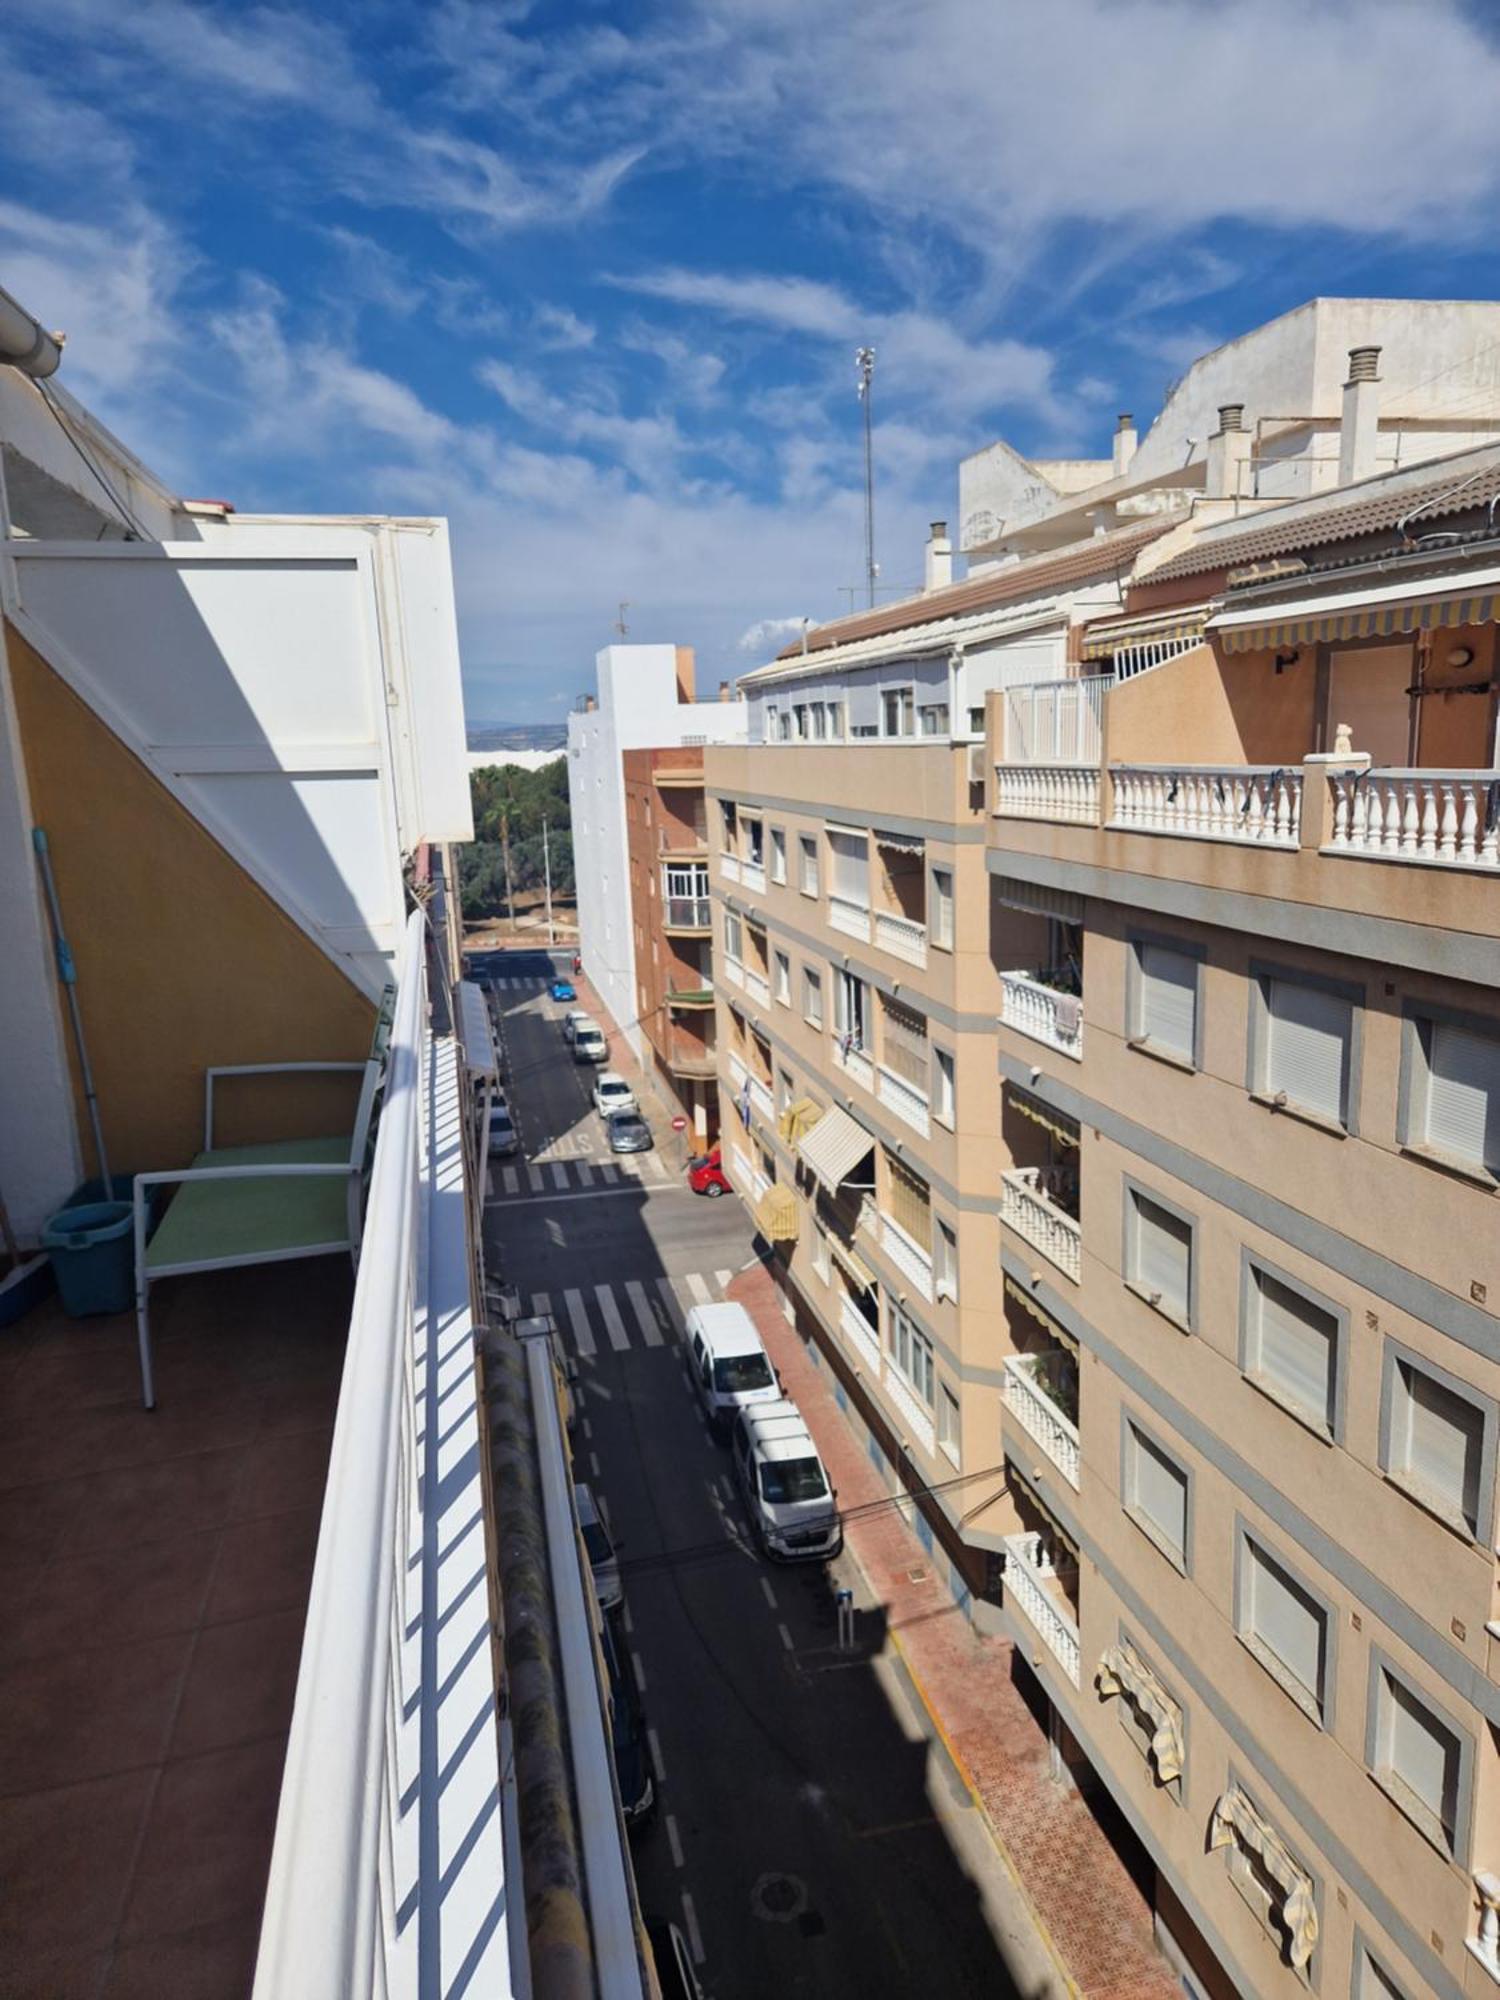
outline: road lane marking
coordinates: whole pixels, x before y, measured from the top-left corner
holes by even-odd
[[[581,1427],[583,1435],[587,1441],[592,1439],[592,1429],[591,1422],[586,1416],[581,1419]]]
[[[595,1479],[599,1479],[601,1475],[601,1468],[597,1453],[591,1451],[589,1457],[591,1471]]]
[[[633,1194],[639,1196],[642,1191],[638,1185],[626,1182],[590,1191],[572,1190],[564,1194],[548,1191],[522,1197],[511,1206],[548,1204],[557,1205],[589,1199],[597,1199],[605,1195]],[[656,1190],[653,1199],[660,1199],[669,1194],[695,1199],[688,1188],[669,1185]]]
[[[507,1195],[513,1195],[517,1193],[519,1188],[519,1179],[518,1170],[513,1166],[507,1166],[502,1171],[504,1190]]]
[[[551,1310],[550,1294],[543,1292],[532,1295],[532,1316],[550,1316]]]
[[[599,1513],[608,1534],[613,1540],[613,1533],[609,1503],[601,1492],[595,1496]]]
[[[589,1323],[581,1292],[575,1289],[570,1289],[564,1292],[565,1303],[571,1320],[577,1352],[582,1358],[593,1358],[597,1351],[593,1333]]]
[[[674,1815],[668,1814],[664,1816],[664,1825],[674,1865],[680,1870],[684,1865],[684,1856]]]
[[[683,1331],[683,1310],[674,1288],[673,1281],[664,1275],[656,1280],[657,1288],[661,1296],[667,1316],[669,1329],[674,1338],[681,1339]]]
[[[685,1891],[682,1898],[684,1920],[691,1954],[696,1965],[701,1965],[704,1961],[704,1951],[696,1913],[691,1894]]]
[[[495,1198],[497,1192],[495,1172],[494,1166],[490,1166],[487,1170],[486,1182],[487,1192],[487,1198],[491,1199]]]
[[[616,1352],[628,1351],[630,1344],[628,1334],[618,1309],[610,1286],[601,1284],[594,1288],[611,1345]]]
[[[778,1631],[784,1647],[788,1652],[795,1651],[794,1640],[785,1622],[778,1624]]]
[[[562,1162],[554,1162],[551,1167],[551,1172],[554,1185],[560,1188],[566,1188],[570,1185],[569,1181],[566,1164]]]
[[[720,1473],[718,1477],[718,1483],[727,1501],[732,1505],[735,1497],[733,1487],[729,1478],[726,1474]]]
[[[587,1161],[578,1161],[577,1166],[577,1171],[580,1183],[584,1187],[592,1186],[593,1169]]]
[[[621,1610],[622,1624],[627,1635],[632,1635],[634,1630],[633,1619],[628,1603],[622,1601]]]
[[[768,1606],[774,1610],[777,1606],[777,1600],[772,1583],[763,1575],[760,1579],[760,1586]]]
[[[634,1310],[647,1346],[655,1347],[663,1345],[662,1332],[653,1312],[643,1284],[638,1280],[631,1280],[626,1282],[626,1291]]]
[[[646,1733],[650,1757],[658,1784],[665,1784],[665,1771],[658,1737],[655,1728],[648,1726]]]
[[[700,1274],[692,1273],[687,1276],[685,1281],[691,1292],[695,1303],[701,1306],[712,1303],[712,1293]]]
[[[735,1274],[729,1270],[719,1270],[714,1273],[714,1279],[721,1292],[727,1290]]]
[[[639,1655],[636,1651],[632,1650],[630,1655],[633,1673],[636,1680],[639,1692],[644,1695],[646,1691],[646,1678],[643,1665]]]

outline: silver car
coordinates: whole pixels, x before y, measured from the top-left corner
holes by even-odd
[[[607,1137],[611,1152],[618,1154],[638,1153],[653,1149],[654,1141],[650,1127],[637,1111],[623,1111],[610,1114],[605,1121]]]

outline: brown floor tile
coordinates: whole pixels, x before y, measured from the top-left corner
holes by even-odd
[[[219,1538],[219,1552],[203,1622],[213,1624],[289,1607],[305,1608],[315,1556],[322,1511],[317,1506],[267,1515],[225,1528]]]
[[[231,1519],[245,1521],[267,1514],[321,1507],[326,1488],[332,1426],[312,1430],[289,1432],[260,1441],[247,1465],[245,1482],[237,1495]]]
[[[0,1568],[44,1562],[54,1554],[88,1500],[87,1483],[82,1480],[65,1480],[0,1494]]]
[[[125,1549],[114,1549],[55,1560],[39,1571],[30,1588],[16,1602],[16,1614],[0,1635],[0,1663],[89,1647],[119,1647],[153,1636],[194,1629],[203,1612],[220,1537],[214,1532],[180,1534]]]
[[[103,1651],[72,1652],[16,1662],[0,1672],[0,1795],[73,1784],[150,1764],[165,1755],[194,1634],[186,1631]]]
[[[258,1917],[169,1934],[120,1948],[105,1980],[98,2000],[245,2000],[252,1988],[259,1929]]]
[[[110,1965],[110,1953],[91,1951],[83,1954],[71,1953],[9,1964],[0,1963],[0,2000],[102,2000],[104,1982]]]
[[[121,1932],[122,1942],[136,1942],[197,1926],[257,1921],[263,1899],[285,1751],[284,1741],[270,1737],[258,1743],[171,1761],[161,1774]]]
[[[173,1758],[188,1757],[277,1734],[283,1738],[290,1725],[305,1615],[301,1607],[205,1628],[198,1639],[171,1739],[170,1754]]]
[[[142,1543],[179,1533],[185,1523],[204,1530],[220,1525],[231,1516],[250,1454],[248,1448],[188,1454],[161,1462],[112,1470],[91,1481],[91,1503],[84,1515],[75,1517],[61,1540],[58,1552],[66,1555]]]
[[[83,1954],[111,1943],[125,1901],[135,1849],[156,1780],[155,1772],[137,1771],[102,1780],[0,1800],[0,1964],[25,1993],[29,1967],[62,1954]]]

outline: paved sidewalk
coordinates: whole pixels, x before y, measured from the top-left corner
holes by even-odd
[[[1050,1776],[1048,1744],[1011,1677],[1011,1644],[975,1634],[938,1572],[947,1560],[930,1558],[915,1534],[888,1500],[888,1491],[835,1400],[829,1370],[810,1359],[800,1335],[785,1321],[780,1290],[768,1270],[758,1265],[735,1280],[726,1295],[745,1305],[812,1433],[845,1510],[871,1509],[847,1525],[846,1540],[886,1612],[892,1638],[936,1727],[993,1833],[1070,1985],[1091,2000],[1170,2000],[1181,1994],[1177,1979],[1153,1946],[1150,1910],[1082,1798]]]

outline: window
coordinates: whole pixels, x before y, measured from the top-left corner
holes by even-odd
[[[790,1006],[791,1002],[790,963],[789,955],[777,949],[774,954],[774,997],[778,1004]]]
[[[828,833],[832,869],[831,892],[837,899],[863,909],[869,907],[869,844],[867,834],[830,829]]]
[[[1127,1281],[1152,1304],[1184,1325],[1191,1323],[1193,1227],[1188,1219],[1136,1188],[1126,1184],[1125,1273]]]
[[[1196,1063],[1199,959],[1193,954],[1144,939],[1133,942],[1133,961],[1127,1038],[1190,1064]]]
[[[880,1057],[882,1066],[925,1098],[928,1091],[928,1053],[927,1024],[924,1016],[886,996],[882,996],[882,1037]]]
[[[743,930],[741,918],[735,912],[725,910],[723,923],[725,955],[727,960],[737,963],[742,960],[743,950]]]
[[[785,884],[787,880],[787,859],[785,830],[779,828],[771,828],[771,878],[774,883]]]
[[[895,1369],[915,1390],[924,1403],[931,1407],[934,1400],[934,1368],[932,1343],[910,1320],[891,1296],[887,1293],[887,1353]]]
[[[1359,1949],[1352,2000],[1406,2000],[1402,1990],[1384,1970],[1365,1947]]]
[[[961,1413],[959,1400],[945,1384],[940,1390],[938,1419],[938,1440],[940,1447],[956,1467],[961,1464]]]
[[[1255,1262],[1247,1259],[1244,1291],[1241,1366],[1248,1377],[1291,1411],[1331,1437],[1336,1425],[1337,1374],[1342,1323],[1339,1313]]]
[[[950,1127],[954,1126],[956,1099],[954,1057],[950,1051],[933,1047],[934,1071],[934,1091],[933,1114],[938,1121]]]
[[[1412,1072],[1407,1086],[1411,1100],[1402,1135],[1404,1143],[1422,1147],[1500,1177],[1500,1034],[1455,1020],[1421,1018],[1411,1024],[1415,1047],[1408,1043],[1407,1060]]]
[[[985,735],[985,711],[982,705],[968,707],[968,729],[970,734],[980,736]]]
[[[738,840],[737,825],[737,809],[733,802],[721,801],[722,832],[723,836],[722,844],[726,852],[733,854],[737,851]]]
[[[792,1074],[783,1067],[777,1070],[776,1109],[778,1116],[785,1113],[795,1099],[795,1086]]]
[[[1274,975],[1260,975],[1253,1033],[1259,1042],[1252,1068],[1252,1088],[1259,1094],[1336,1123],[1349,1124],[1354,1007],[1346,993]]]
[[[814,1218],[813,1228],[812,1263],[815,1272],[826,1284],[829,1280],[831,1274],[828,1232],[821,1223]]]
[[[744,825],[746,840],[746,859],[752,866],[764,866],[763,822],[759,819],[745,818]]]
[[[808,735],[808,712],[806,704],[795,704],[792,712],[794,728],[794,736],[796,740],[805,740]]]
[[[1422,1694],[1377,1653],[1373,1661],[1367,1756],[1373,1776],[1402,1812],[1444,1853],[1457,1857],[1461,1796],[1465,1788],[1465,1739]]]
[[[821,973],[810,966],[803,966],[803,1014],[809,1024],[820,1029],[823,1024],[823,997]]]
[[[776,705],[768,704],[765,710],[764,735],[765,740],[772,742],[779,740],[780,724],[780,714]]]
[[[1493,1409],[1462,1390],[1454,1377],[1388,1345],[1383,1417],[1382,1464],[1388,1475],[1444,1521],[1477,1539],[1488,1538],[1488,1503],[1483,1496],[1491,1480],[1487,1462],[1492,1458]]]
[[[930,1198],[928,1184],[888,1151],[886,1157],[889,1204],[889,1217],[920,1249],[930,1254],[932,1238]]]
[[[925,704],[920,711],[920,732],[923,736],[932,737],[946,736],[949,732],[949,707],[947,703]]]
[[[1131,1420],[1125,1419],[1122,1488],[1126,1510],[1177,1568],[1186,1570],[1189,1526],[1189,1474]]]
[[[932,904],[931,936],[934,946],[948,950],[954,949],[954,930],[953,877],[949,869],[933,868],[931,872]]]
[[[810,711],[811,732],[814,740],[825,740],[827,732],[827,713],[825,704],[819,702],[811,704]]]
[[[909,687],[887,690],[883,697],[884,735],[888,737],[911,736],[914,732],[914,691]]]
[[[815,835],[800,835],[799,840],[800,867],[799,872],[799,889],[805,895],[816,897],[819,893],[819,877],[817,843]]]
[[[848,1051],[863,1051],[866,1047],[867,1023],[866,986],[862,979],[844,970],[837,970],[835,976],[835,1031]]]
[[[1323,1721],[1330,1636],[1328,1609],[1252,1536],[1241,1534],[1237,1582],[1237,1629],[1241,1638],[1282,1687],[1314,1720]]]
[[[844,704],[840,701],[831,701],[828,705],[829,736],[834,739],[842,739],[844,732]]]
[[[934,1267],[936,1295],[956,1302],[958,1297],[958,1263],[956,1234],[948,1224],[939,1218],[936,1222],[936,1233]]]

